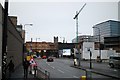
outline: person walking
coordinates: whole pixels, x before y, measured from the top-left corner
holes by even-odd
[[[23,62],[24,73],[24,77],[27,78],[28,74],[28,68],[30,64],[29,61],[27,61],[26,57]]]
[[[11,73],[14,72],[14,64],[12,60],[10,60],[9,65],[8,63],[7,67],[9,71],[9,77],[11,77]]]

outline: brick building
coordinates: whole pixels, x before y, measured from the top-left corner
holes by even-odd
[[[26,50],[29,51],[33,50],[32,51],[32,52],[36,52],[40,54],[41,56],[45,55],[48,56],[52,55],[57,56],[57,48],[56,43],[48,42],[26,42],[25,47],[26,45]]]

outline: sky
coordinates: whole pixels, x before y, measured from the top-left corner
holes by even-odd
[[[55,41],[53,39],[54,36],[58,37],[60,42],[62,42],[63,38],[65,38],[65,41],[69,42],[73,41],[71,40],[76,37],[76,20],[73,19],[76,13],[77,10],[78,12],[85,3],[86,3],[86,5],[79,15],[78,18],[78,30],[79,34],[77,35],[87,35],[85,34],[91,35],[93,34],[92,27],[97,24],[108,20],[118,20],[118,1],[114,2],[111,0],[104,0],[104,2],[100,0],[96,0],[99,2],[97,2],[94,0],[84,2],[81,0],[82,1],[74,0],[60,0],[52,0],[50,1],[44,0],[36,1],[38,0],[25,1],[27,2],[20,0],[22,1],[16,0],[18,1],[12,0],[14,1],[10,0],[9,7],[9,15],[18,17],[18,24],[22,24],[23,26],[26,24],[32,23],[34,25],[32,26],[27,25],[25,26],[26,34],[26,41],[30,41],[31,38],[33,38],[33,41],[36,41],[36,37],[37,38],[40,38],[37,41],[41,41],[51,42]]]

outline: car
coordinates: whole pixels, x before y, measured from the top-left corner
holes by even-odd
[[[120,68],[120,56],[110,56],[109,61],[109,65],[111,68],[118,67]]]
[[[42,59],[46,59],[47,57],[46,56],[42,56]]]
[[[52,57],[48,57],[47,60],[47,62],[53,62],[54,61]]]

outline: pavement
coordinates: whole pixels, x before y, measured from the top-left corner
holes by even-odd
[[[29,74],[28,72],[28,77],[26,78],[24,78],[24,70],[22,64],[20,66],[16,68],[14,72],[12,73],[10,78],[7,80],[39,80],[35,77],[34,76],[33,74]]]
[[[109,77],[120,80],[120,75],[119,77],[120,73],[120,69],[116,68],[112,68],[108,67],[108,63],[106,62],[98,63],[94,61],[92,63],[92,69],[90,69],[89,62],[90,61],[81,61],[81,66],[70,66],[72,67],[84,70],[85,71],[90,71],[90,72],[98,74]]]

